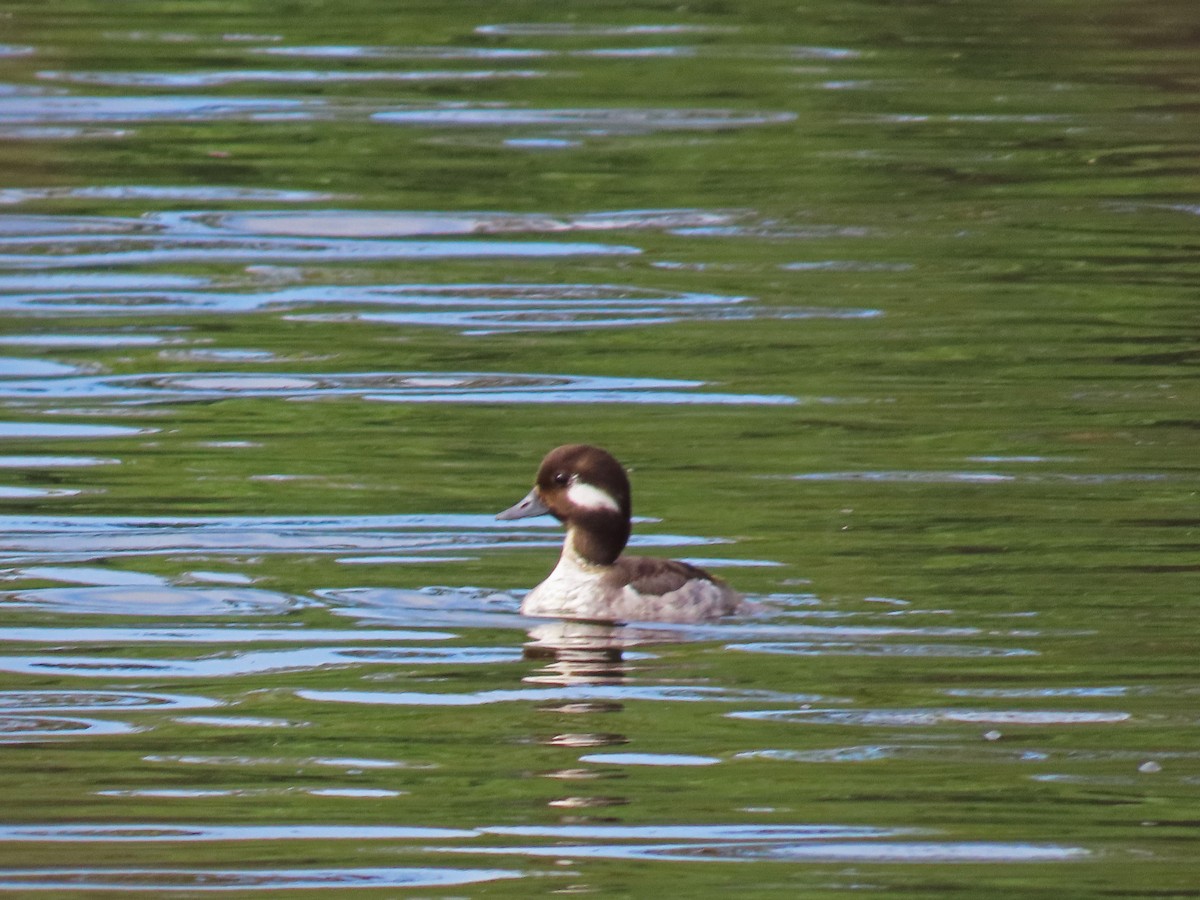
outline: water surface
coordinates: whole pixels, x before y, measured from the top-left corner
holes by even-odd
[[[0,57],[0,427],[0,891],[23,895],[544,896],[1190,896],[1196,886],[1198,529],[1197,246],[1200,139],[1192,5],[1175,0],[1139,4],[610,6],[554,11],[510,3],[417,10],[361,0],[328,12],[232,1],[219,9],[9,2]],[[498,523],[550,447],[578,440],[609,446],[632,470],[637,518],[633,549],[710,565],[763,607],[744,619],[704,625],[566,623],[520,617],[519,597],[551,568],[561,536],[551,519]]]

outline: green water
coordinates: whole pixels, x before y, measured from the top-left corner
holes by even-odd
[[[42,896],[168,895],[603,896],[1195,897],[1200,796],[1197,458],[1199,134],[1194,5],[1174,0],[1144,4],[433,4],[79,3],[7,3],[0,40],[0,700],[0,891]],[[705,561],[767,611],[707,628],[623,631],[624,656],[556,643],[515,614],[518,598],[552,567],[559,535],[552,522],[514,528],[491,517],[524,494],[546,449],[577,440],[609,447],[632,471],[639,551]]]

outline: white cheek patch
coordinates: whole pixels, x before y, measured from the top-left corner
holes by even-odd
[[[613,497],[603,490],[584,482],[576,481],[569,486],[566,495],[568,500],[574,505],[587,510],[606,510],[620,513],[620,506]]]

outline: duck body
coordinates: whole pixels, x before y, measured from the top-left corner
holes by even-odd
[[[604,450],[588,445],[566,445],[551,451],[541,463],[533,489],[520,502],[496,516],[500,519],[515,519],[549,513],[565,524],[567,531],[560,559],[549,576],[525,596],[520,610],[524,615],[605,621],[705,622],[739,611],[743,598],[722,581],[699,567],[680,561],[622,555],[631,533],[631,505],[629,480],[619,462]]]

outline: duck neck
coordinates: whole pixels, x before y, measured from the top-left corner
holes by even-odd
[[[568,529],[564,547],[564,555],[570,554],[579,562],[586,565],[603,567],[612,565],[620,555],[628,540],[630,533],[629,521],[612,517],[598,518],[584,522],[573,522]]]

